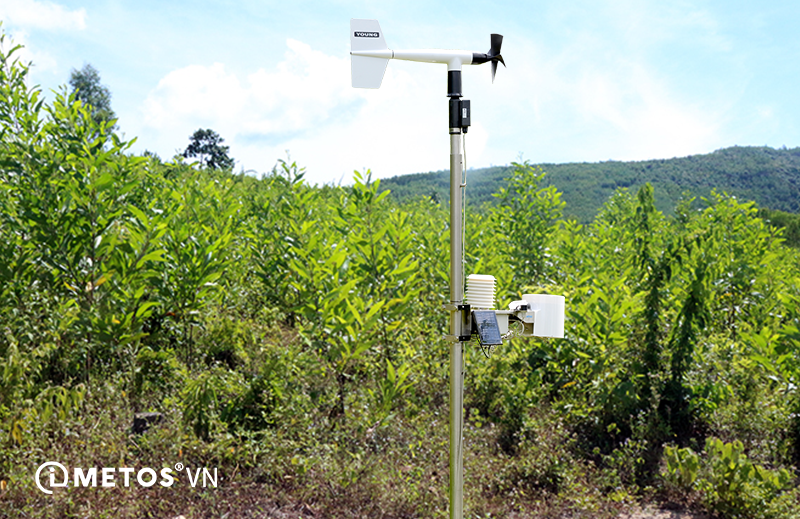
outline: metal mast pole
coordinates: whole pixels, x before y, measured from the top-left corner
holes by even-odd
[[[447,307],[450,311],[450,380],[449,477],[450,519],[463,519],[463,396],[464,370],[463,347],[464,336],[469,335],[470,330],[465,330],[465,322],[469,317],[469,310],[464,307],[463,286],[462,229],[462,179],[463,167],[462,130],[460,120],[461,70],[448,70],[449,117],[450,151],[450,303]]]
[[[463,383],[464,379],[463,342],[457,340],[450,345],[450,446],[449,450],[450,468],[450,519],[463,519]],[[451,174],[450,223],[450,302],[457,307],[463,304],[461,245],[462,236],[461,227],[461,178],[462,170],[461,129],[450,129],[450,143],[451,150],[450,161]],[[451,311],[450,323],[451,335],[458,339],[461,334],[462,310]]]
[[[463,189],[466,184],[462,183],[464,164],[462,137],[470,125],[470,101],[461,99],[461,69],[464,64],[492,63],[492,81],[499,61],[505,65],[500,52],[503,36],[492,33],[490,50],[487,54],[458,50],[392,50],[387,47],[377,20],[351,19],[351,70],[353,86],[361,88],[379,88],[389,59],[395,59],[448,64],[447,95],[449,99],[450,173],[450,299],[444,306],[450,314],[449,333],[446,338],[450,343],[450,387],[449,476],[450,519],[463,519],[463,439],[464,343],[471,339],[472,327],[470,306],[464,302],[463,249],[462,237],[463,227]]]

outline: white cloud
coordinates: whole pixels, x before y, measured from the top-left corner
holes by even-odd
[[[40,2],[36,0],[0,0],[0,21],[4,22],[3,27],[7,33],[4,52],[8,51],[12,45],[19,45],[23,47],[17,51],[17,56],[24,62],[33,64],[34,70],[41,71],[58,72],[57,60],[49,52],[44,51],[29,43],[29,29],[58,30],[83,30],[86,26],[86,9],[70,10],[60,5],[46,1]]]
[[[9,52],[12,47],[22,46],[15,51],[14,57],[19,58],[23,63],[30,64],[38,71],[53,71],[57,70],[57,63],[50,53],[32,50],[28,43],[29,38],[27,32],[23,30],[15,30],[9,33],[6,39],[2,46],[0,46],[5,53]]]
[[[289,39],[283,59],[273,67],[244,74],[233,72],[227,64],[191,65],[171,72],[151,91],[143,105],[141,127],[132,129],[142,145],[167,157],[188,145],[188,136],[199,127],[212,128],[224,136],[232,154],[243,168],[266,171],[288,150],[295,161],[309,169],[308,178],[315,182],[349,181],[353,169],[370,168],[379,177],[449,168],[449,149],[447,125],[446,67],[391,60],[382,85],[377,91],[351,88],[349,57],[325,54],[302,42]],[[511,33],[502,52],[509,68],[500,67],[495,84],[491,83],[488,65],[464,68],[464,93],[473,105],[473,125],[467,136],[468,166],[478,167],[508,163],[522,154],[533,162],[632,160],[688,155],[721,147],[720,134],[729,100],[695,95],[666,74],[647,52],[628,52],[618,39],[606,40],[599,34],[584,30],[552,44]],[[676,21],[675,34],[666,29],[655,39],[659,47],[693,26],[714,26],[701,12],[687,21]],[[641,33],[622,36],[622,43],[646,37]],[[636,15],[648,21],[652,13],[640,12]]]
[[[721,146],[720,135],[729,101],[723,97],[711,99],[697,92],[687,92],[645,55],[621,53],[605,41],[590,34],[579,34],[560,49],[530,42],[521,42],[504,52],[509,68],[493,87],[501,90],[503,99],[495,108],[495,113],[503,113],[514,122],[508,125],[529,134],[525,149],[504,149],[506,161],[513,159],[514,152],[524,151],[527,158],[535,162],[596,161],[605,160],[641,160],[703,153]],[[507,132],[504,139],[511,141],[515,136]],[[494,132],[502,131],[502,125],[497,124]]]
[[[211,66],[192,65],[171,72],[160,81],[157,88],[147,96],[144,106],[146,124],[154,128],[165,129],[186,123],[197,124],[214,124],[231,134],[246,139],[285,140],[287,135],[308,132],[327,122],[341,105],[359,99],[349,86],[349,63],[342,59],[326,55],[301,42],[289,38],[285,58],[272,70],[259,69],[242,81],[221,63],[216,63]]]
[[[636,64],[623,64],[611,71],[593,71],[587,74],[573,91],[576,107],[587,125],[603,130],[597,132],[595,140],[601,143],[604,149],[614,153],[614,158],[622,160],[639,160],[657,157],[681,156],[706,151],[716,138],[718,127],[713,113],[676,99],[663,82],[658,80],[647,68]]]
[[[49,1],[25,0],[4,0],[0,5],[0,18],[12,26],[52,30],[56,29],[81,30],[86,27],[86,10],[82,8],[75,10],[70,10],[58,4]]]
[[[331,56],[315,50],[305,43],[289,39],[283,60],[271,69],[259,69],[242,80],[220,63],[209,66],[193,65],[170,72],[148,96],[143,105],[139,145],[168,156],[187,145],[189,135],[199,127],[212,128],[224,138],[240,167],[265,172],[289,151],[294,161],[308,169],[307,178],[314,182],[350,181],[353,170],[371,169],[380,177],[449,167],[447,119],[447,99],[444,94],[446,67],[421,66],[422,71],[394,62],[389,65],[381,90],[363,90],[350,87],[350,58]],[[468,137],[468,160],[473,161],[479,158],[487,140],[486,129],[475,123]],[[439,92],[431,84],[441,87]]]
[[[193,125],[214,122],[230,123],[240,114],[245,93],[236,77],[227,73],[223,64],[217,63],[209,67],[193,65],[171,72],[160,81],[158,87],[145,99],[145,122],[155,128],[168,130],[185,122],[189,122]]]

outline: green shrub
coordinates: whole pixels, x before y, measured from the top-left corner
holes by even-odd
[[[251,379],[242,392],[232,397],[225,405],[221,406],[220,416],[221,420],[227,423],[230,429],[241,428],[248,431],[259,431],[275,425],[275,412],[282,401],[283,391],[280,375],[285,369],[279,358],[272,357],[266,362],[259,373]]]
[[[219,365],[232,370],[245,366],[249,361],[249,357],[245,347],[252,342],[248,329],[231,319],[223,319],[209,323],[209,328],[205,335],[198,340],[198,345],[207,366]]]
[[[138,411],[146,407],[159,404],[163,399],[165,395],[171,393],[178,385],[183,377],[182,369],[172,349],[156,351],[149,347],[144,347],[137,353],[134,368],[133,378],[130,396],[134,411]]]
[[[664,454],[667,470],[665,477],[668,483],[685,490],[695,490],[700,492],[704,504],[709,511],[723,517],[763,519],[770,517],[785,517],[787,509],[792,509],[791,500],[783,496],[791,483],[792,477],[788,470],[782,468],[771,470],[751,462],[744,453],[744,445],[738,441],[724,443],[716,438],[709,438],[706,442],[705,456],[700,456],[688,448],[665,447]],[[793,508],[793,513],[800,513],[796,503]]]
[[[197,437],[208,442],[213,438],[219,424],[220,410],[222,403],[227,401],[231,393],[236,394],[241,385],[233,373],[227,372],[219,368],[214,368],[210,370],[201,372],[198,376],[190,380],[185,387],[182,396],[184,423],[189,426]]]

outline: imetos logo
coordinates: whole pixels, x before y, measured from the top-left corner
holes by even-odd
[[[194,488],[202,482],[202,488],[218,486],[218,477],[217,468],[213,468],[213,473],[207,468],[197,468],[194,472],[180,463],[175,463],[174,468],[168,467],[157,470],[148,467],[144,467],[137,470],[132,467],[94,467],[86,469],[79,467],[73,469],[71,481],[73,487],[103,487],[107,488],[119,486],[129,487],[135,484],[145,488],[154,486],[157,482],[161,487],[170,487],[174,484],[178,474],[185,470],[190,484]],[[70,474],[65,466],[57,462],[49,461],[39,466],[35,474],[35,483],[40,490],[47,494],[52,494],[54,488],[70,486]]]
[[[354,36],[356,37],[371,38],[379,38],[380,36],[378,32],[370,32],[358,31],[354,31]]]

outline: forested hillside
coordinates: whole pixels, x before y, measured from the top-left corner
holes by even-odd
[[[308,185],[298,164],[280,163],[260,179],[207,165],[135,155],[108,120],[96,120],[87,106],[63,92],[50,104],[27,81],[28,68],[0,51],[0,517],[279,517],[448,517],[448,344],[444,341],[449,264],[448,205],[426,198],[399,200],[366,172],[347,187]],[[465,233],[466,272],[495,275],[499,309],[526,293],[562,294],[568,303],[564,340],[511,338],[489,356],[472,340],[465,349],[465,509],[468,517],[614,518],[644,502],[699,509],[723,517],[770,519],[799,517],[797,470],[800,454],[800,259],[749,202],[716,192],[703,205],[686,198],[671,212],[658,211],[659,197],[650,184],[612,191],[588,224],[565,219],[571,204],[542,170],[524,162],[507,169],[494,206],[470,206]],[[116,487],[69,485],[44,494],[32,477],[46,460],[72,467],[119,468]],[[121,469],[175,470],[218,469],[219,485],[199,488],[181,473],[173,485],[121,484]],[[154,413],[146,426],[132,427],[135,414]]]
[[[786,149],[775,149],[767,147],[736,147],[718,150],[709,154],[670,159],[629,162],[612,161],[595,163],[539,164],[547,173],[546,184],[555,186],[562,194],[566,203],[565,216],[575,218],[582,223],[588,223],[594,218],[600,208],[617,188],[627,188],[634,192],[648,182],[653,186],[658,210],[672,212],[685,192],[695,197],[708,197],[713,189],[742,199],[755,201],[759,207],[793,213],[800,213],[800,148]],[[442,171],[393,177],[382,181],[382,188],[392,191],[398,201],[420,196],[434,196],[445,202],[449,196],[449,172]],[[494,167],[468,171],[468,177],[470,202],[477,204],[492,201],[492,194],[502,186],[511,169],[507,167]]]

